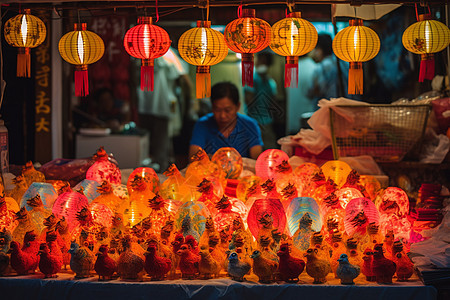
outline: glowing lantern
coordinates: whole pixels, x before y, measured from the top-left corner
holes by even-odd
[[[319,173],[320,169],[318,166],[312,163],[304,163],[294,169],[293,174],[298,188],[301,192],[301,196],[308,196],[312,195],[316,187],[316,185],[312,183],[312,179],[315,174]]]
[[[360,178],[359,182],[363,185],[365,192],[369,198],[373,201],[374,201],[378,192],[381,188],[381,184],[380,183],[375,177],[368,175],[361,175]]]
[[[379,215],[374,203],[370,199],[364,198],[357,198],[350,201],[347,206],[345,210],[345,215],[344,224],[346,233],[351,237],[356,233],[362,236],[366,233],[366,229],[369,223],[375,223],[377,226],[379,223]]]
[[[440,52],[447,47],[450,42],[450,30],[446,25],[438,21],[432,19],[431,14],[427,14],[425,15],[419,15],[417,22],[409,26],[404,32],[402,38],[402,43],[407,50],[413,53],[421,55],[421,60],[419,76],[419,82],[423,82],[424,79],[433,80],[435,71],[434,53]]]
[[[96,202],[92,202],[89,206],[89,209],[91,213],[93,220],[94,223],[100,225],[100,226],[108,228],[108,229],[112,227],[112,223],[114,215],[114,213],[109,207],[104,204]]]
[[[143,178],[142,179],[146,181],[149,189],[154,193],[157,193],[159,189],[159,178],[154,169],[147,167],[139,167],[141,168],[136,168],[130,175],[128,178],[127,184],[127,188],[131,191],[129,186],[133,180],[136,174]]]
[[[113,186],[107,181],[103,181],[103,182],[97,189],[97,193],[100,195],[94,199],[91,203],[98,203],[106,205],[110,209],[115,213],[123,214],[124,211],[128,205],[127,201],[114,194]]]
[[[247,222],[249,229],[254,237],[258,238],[261,229],[267,229],[269,232],[273,229],[278,229],[278,231],[282,233],[285,231],[286,223],[286,215],[282,203],[277,199],[264,198],[262,199],[257,199],[253,204],[251,208],[248,213]],[[266,219],[270,219],[271,224],[269,224],[270,228],[263,228],[269,222],[261,222]]]
[[[32,208],[28,213],[29,217],[32,222],[36,227],[36,228],[40,233],[45,228],[44,221],[51,213],[51,209],[45,209],[41,198],[39,194],[35,194],[37,195],[27,200],[27,206],[31,207]]]
[[[241,216],[236,212],[232,211],[232,205],[227,196],[223,196],[216,204],[216,207],[218,211],[218,213],[213,215],[214,224],[217,231],[220,231],[224,229],[228,226],[231,228],[234,220],[235,218]]]
[[[177,168],[173,163],[164,173],[168,178],[161,184],[160,189],[160,195],[165,199],[184,202],[191,199],[191,189],[186,184],[185,178],[181,174]]]
[[[88,207],[89,203],[88,200],[84,194],[77,192],[67,192],[60,195],[56,200],[53,206],[52,212],[57,218],[65,217],[68,224],[69,231],[72,231],[79,223],[77,219],[77,214],[82,208]]]
[[[235,148],[229,147],[224,147],[217,150],[212,157],[211,161],[219,166],[226,174],[225,178],[230,179],[237,179],[241,173],[243,169],[243,165],[242,158],[239,152]]]
[[[5,23],[4,36],[7,43],[14,47],[18,47],[17,64],[17,77],[30,77],[31,60],[30,55],[30,48],[34,48],[43,43],[46,37],[46,28],[44,23],[38,18],[30,14],[30,9],[25,9],[23,14],[20,14],[15,17],[10,19]]]
[[[348,94],[363,94],[363,75],[362,62],[368,61],[375,57],[378,53],[380,48],[380,41],[375,31],[363,25],[363,21],[360,19],[349,20],[350,26],[345,28],[336,34],[332,44],[333,50],[336,56],[340,59],[349,62],[350,64],[348,80]]]
[[[196,97],[201,98],[210,97],[210,88],[211,84],[210,71],[210,66],[221,62],[227,55],[228,49],[225,43],[223,35],[219,32],[210,28],[212,22],[208,21],[197,21],[197,27],[189,30],[183,33],[179,40],[178,46],[179,54],[184,60],[190,64],[197,66],[196,77]]]
[[[301,18],[301,12],[292,12],[285,18],[275,23],[272,28],[272,35],[270,47],[274,52],[282,56],[286,56],[285,69],[285,87],[298,87],[298,57],[306,54],[315,48],[318,38],[317,32],[314,26],[308,21]]]
[[[249,199],[251,197],[261,193],[261,189],[260,184],[261,184],[261,180],[262,179],[257,176],[248,176],[241,178],[241,179],[236,189],[236,194],[238,199],[239,199],[244,203],[246,203]]]
[[[288,161],[289,159],[288,155],[284,151],[276,149],[268,149],[259,155],[256,161],[255,167],[256,175],[264,180],[268,178],[272,179],[276,178],[279,171],[277,168],[283,161]]]
[[[23,168],[23,176],[28,186],[32,184],[34,182],[45,182],[45,177],[43,173],[35,169],[33,163],[30,161],[28,161]]]
[[[332,179],[333,181],[339,188],[343,186],[346,181],[346,180],[352,169],[351,168],[347,163],[340,161],[335,160],[333,161],[329,161],[322,165],[321,169],[327,180]]]
[[[88,65],[96,62],[104,55],[104,44],[102,39],[98,35],[93,32],[86,30],[86,23],[79,24],[74,24],[74,31],[65,34],[59,41],[58,48],[62,58],[69,63],[75,65],[75,96],[86,96],[89,94],[88,79]]]
[[[82,189],[83,194],[88,198],[90,204],[95,198],[96,198],[101,195],[99,194],[97,190],[100,185],[97,181],[85,179],[84,180],[77,184],[73,189],[75,191]]]
[[[17,226],[19,221],[16,220],[14,211],[10,210],[7,206],[3,192],[0,196],[0,231],[7,230],[11,231],[12,233]]]
[[[154,87],[154,59],[163,56],[169,49],[171,41],[167,32],[160,27],[152,24],[152,17],[140,17],[138,20],[138,25],[133,27],[126,32],[124,39],[124,46],[129,55],[142,60],[141,71],[141,90],[153,91]]]
[[[102,146],[93,157],[95,163],[87,170],[86,175],[86,179],[97,181],[98,183],[102,183],[105,180],[113,184],[121,184],[121,174],[120,170],[114,163],[110,162],[108,156]]]
[[[206,222],[206,218],[211,215],[209,211],[206,206],[202,203],[198,201],[187,201],[179,207],[175,221],[177,228],[185,228],[190,227],[183,232],[184,234],[190,231],[196,240],[199,241],[199,237],[204,233]]]
[[[352,200],[356,198],[362,198],[363,194],[358,190],[354,188],[342,188],[338,190],[335,193],[341,206],[345,209],[348,203]]]
[[[27,204],[27,200],[36,196],[39,195],[41,199],[45,209],[51,210],[58,195],[54,188],[52,184],[40,182],[33,182],[27,190],[22,197],[21,203],[20,204],[20,208],[25,206],[28,211],[32,210],[32,207]]]
[[[269,46],[271,35],[271,26],[265,21],[255,17],[255,9],[243,9],[239,18],[234,20],[227,25],[224,32],[225,41],[228,46],[228,48],[237,53],[242,53],[242,84],[243,86],[247,85],[253,87],[254,54],[264,49]]]
[[[158,236],[160,236],[161,228],[170,220],[175,220],[175,212],[178,208],[172,201],[163,199],[162,197],[157,194],[156,196],[148,200],[148,205],[151,210],[149,214],[152,224],[152,232]]]
[[[384,190],[381,196],[381,202],[377,202],[377,207],[381,215],[382,214],[392,214],[396,215],[400,217],[406,216],[409,212],[409,200],[407,194],[402,189],[395,187],[389,187]]]
[[[319,207],[317,203],[313,198],[307,197],[297,197],[292,200],[286,211],[286,214],[288,222],[288,227],[292,236],[299,228],[299,223],[302,218],[304,214],[308,213],[312,221],[311,229],[315,231],[321,231],[322,227],[322,221]]]

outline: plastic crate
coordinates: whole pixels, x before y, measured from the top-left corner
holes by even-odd
[[[426,127],[428,117],[431,109],[431,105],[356,105],[352,106],[335,106],[330,109],[330,121],[332,140],[333,154],[335,159],[342,157],[368,155],[372,156],[377,162],[396,162],[401,161],[406,154],[419,142],[423,135]]]

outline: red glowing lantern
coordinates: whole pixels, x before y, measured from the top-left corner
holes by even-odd
[[[366,234],[366,229],[369,223],[375,223],[377,226],[379,223],[379,214],[377,209],[374,203],[370,199],[366,198],[357,198],[350,201],[347,206],[345,210],[345,215],[344,224],[346,233],[351,237],[356,233],[362,235]]]
[[[253,63],[254,54],[266,48],[270,44],[271,34],[271,26],[265,21],[255,17],[255,9],[243,9],[239,18],[234,20],[227,25],[224,32],[225,41],[229,49],[237,53],[242,53],[242,84],[243,86],[247,85],[253,88],[253,77],[254,61]]]
[[[286,224],[286,215],[282,204],[280,200],[276,199],[266,198],[255,200],[248,214],[247,221],[248,226],[253,236],[257,238],[261,229],[266,225],[262,225],[261,219],[268,219],[272,222],[268,225],[271,228],[265,228],[269,230],[272,229],[278,229],[282,234],[285,230]],[[266,224],[269,222],[264,222]]]
[[[358,190],[354,188],[341,188],[335,192],[335,194],[341,206],[345,209],[348,203],[352,200],[356,198],[362,198],[363,194]]]
[[[402,189],[395,187],[387,187],[384,191],[381,197],[381,202],[377,203],[377,207],[381,215],[382,214],[386,214],[390,215],[392,214],[396,215],[400,217],[407,215],[409,211],[409,200],[407,194]]]
[[[127,184],[127,188],[131,191],[132,191],[132,189],[130,190],[130,185],[133,180],[135,177],[135,175],[139,175],[142,179],[146,181],[149,189],[154,193],[158,193],[160,181],[159,183],[159,178],[154,170],[154,169],[147,167],[139,167],[141,168],[136,168],[130,175],[128,178]]]
[[[138,20],[138,25],[133,27],[126,32],[124,39],[124,47],[128,54],[134,57],[142,60],[141,73],[141,91],[153,91],[154,87],[154,59],[163,56],[169,49],[171,41],[167,32],[160,27],[152,24],[152,17],[140,17]]]
[[[114,163],[110,162],[108,156],[102,146],[93,157],[96,161],[88,170],[86,173],[86,179],[92,180],[96,181],[101,184],[105,180],[112,184],[121,184],[121,174],[120,170]]]
[[[226,179],[237,179],[241,173],[243,169],[243,165],[242,158],[239,152],[235,148],[229,147],[224,147],[217,150],[212,157],[211,161],[219,166],[226,174]]]
[[[79,192],[75,192],[71,191],[72,192],[66,192],[60,195],[56,200],[53,206],[52,212],[55,216],[59,218],[63,217],[67,220],[69,231],[72,231],[79,223],[77,219],[77,213],[83,208],[88,207],[89,203],[87,197],[83,194]]]
[[[92,202],[89,207],[93,220],[94,223],[100,225],[100,226],[108,228],[108,229],[112,227],[112,223],[114,215],[114,213],[107,205],[97,202]]]
[[[283,161],[288,161],[289,159],[288,155],[284,151],[276,149],[268,149],[259,155],[256,161],[255,167],[256,175],[264,180],[268,178],[272,179],[276,178],[279,171],[277,167],[282,164]]]

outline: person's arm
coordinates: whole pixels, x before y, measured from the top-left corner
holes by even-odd
[[[263,149],[261,145],[256,145],[254,146],[249,149],[250,157],[251,158],[256,160],[260,154],[261,154]]]

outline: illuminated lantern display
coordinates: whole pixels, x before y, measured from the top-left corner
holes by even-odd
[[[20,208],[17,202],[14,198],[5,196],[5,201],[7,206],[9,210],[14,211],[12,212],[17,213],[20,209]]]
[[[88,79],[88,64],[92,64],[101,59],[104,53],[104,44],[102,39],[95,33],[87,30],[86,22],[80,24],[74,23],[74,31],[65,34],[59,41],[58,48],[62,58],[69,63],[75,65],[75,96],[86,96],[89,94]]]
[[[96,181],[92,180],[84,179],[76,185],[73,189],[75,191],[79,191],[81,188],[83,193],[88,199],[90,204],[95,198],[96,198],[101,195],[99,194],[97,190],[100,185],[101,184]]]
[[[217,213],[216,203],[222,198],[223,194],[223,187],[215,181],[211,181],[205,178],[197,187],[197,192],[201,193],[201,196],[196,200],[205,204],[209,211],[213,215]],[[216,184],[213,183],[216,182]]]
[[[127,185],[127,189],[131,192],[134,190],[130,189],[130,185],[136,175],[139,175],[143,180],[147,182],[147,188],[149,188],[152,192],[156,194],[158,192],[160,181],[159,183],[159,178],[154,170],[154,169],[147,167],[139,167],[141,168],[136,168],[130,175],[128,178]]]
[[[259,155],[256,161],[255,167],[256,175],[260,177],[260,178],[264,180],[277,178],[277,174],[279,171],[277,167],[284,161],[288,161],[289,159],[288,155],[284,151],[276,149],[268,149]]]
[[[127,31],[124,38],[124,47],[128,54],[134,57],[142,60],[141,71],[141,91],[153,91],[154,87],[154,59],[163,56],[169,49],[171,41],[167,32],[160,27],[152,24],[152,17],[140,17],[138,20],[138,24]]]
[[[360,236],[365,235],[367,226],[371,223],[379,224],[379,214],[376,208],[374,203],[369,199],[365,198],[357,198],[350,201],[347,206],[345,210],[345,217],[344,221],[345,231],[350,238],[356,234]]]
[[[412,53],[421,55],[421,60],[419,76],[419,82],[423,82],[426,79],[431,80],[434,78],[435,68],[434,54],[443,50],[450,44],[450,30],[446,25],[438,21],[432,19],[431,14],[423,14],[418,16],[418,22],[411,25],[404,31],[402,38],[402,42],[405,48]]]
[[[326,179],[332,179],[333,181],[339,188],[343,186],[346,181],[347,177],[350,173],[352,169],[351,168],[348,164],[342,161],[334,160],[333,161],[329,161],[322,165],[321,169]]]
[[[255,9],[242,9],[242,12],[239,16],[239,18],[234,20],[227,25],[224,32],[225,41],[228,46],[228,48],[237,53],[242,53],[242,86],[248,85],[248,86],[253,87],[254,54],[263,50],[270,44],[271,32],[271,26],[265,21],[255,17]]]
[[[112,227],[112,223],[114,215],[114,213],[109,207],[104,204],[97,202],[93,202],[89,205],[89,209],[91,213],[93,220],[94,223],[103,227],[110,228]]]
[[[147,189],[147,184],[145,180],[139,175],[135,175],[134,180],[131,182],[130,186],[133,191],[134,192],[130,192],[130,209],[134,212],[133,217],[133,221],[130,223],[138,223],[142,220],[148,216],[151,210],[148,204],[148,200],[154,198],[155,194],[149,189]]]
[[[14,47],[18,47],[17,64],[17,77],[30,77],[31,60],[30,53],[30,48],[34,48],[43,43],[46,37],[46,28],[44,23],[37,17],[31,15],[29,9],[25,9],[23,13],[12,18],[7,21],[4,26],[4,36],[7,43]]]
[[[76,192],[67,192],[60,195],[56,200],[53,206],[52,213],[58,218],[65,217],[68,224],[69,231],[71,231],[76,227],[77,227],[79,223],[77,219],[77,213],[82,209],[88,207],[89,203],[88,199],[82,193]]]
[[[112,212],[117,213],[123,214],[128,205],[128,201],[125,200],[119,197],[114,193],[112,185],[108,181],[104,181],[97,189],[97,193],[100,195],[94,199],[91,203],[98,203],[106,205]]]
[[[311,218],[312,222],[311,228],[315,231],[321,231],[322,227],[322,219],[320,213],[319,207],[317,203],[313,198],[307,197],[297,197],[292,200],[286,211],[288,226],[289,230],[292,236],[299,228],[299,223],[305,213],[308,213],[309,217]]]
[[[113,184],[121,184],[121,173],[119,168],[113,163],[109,161],[108,155],[102,146],[93,157],[95,163],[87,170],[86,175],[86,179],[92,180],[96,181],[101,184],[105,180]]]
[[[33,163],[30,161],[28,161],[23,168],[23,176],[29,187],[33,182],[45,182],[45,177],[43,173],[36,170],[34,167]]]
[[[17,175],[13,180],[14,185],[15,183],[15,187],[10,191],[6,191],[7,195],[8,195],[16,200],[16,202],[20,204],[23,194],[27,191],[28,187],[28,185],[23,175]]]
[[[368,175],[361,175],[360,178],[359,182],[363,185],[366,196],[367,197],[374,201],[376,197],[378,192],[381,188],[381,184],[380,183],[375,177]]]
[[[184,202],[189,200],[193,197],[190,196],[195,192],[195,188],[193,186],[193,191],[191,191],[190,187],[186,185],[185,179],[173,163],[163,174],[168,177],[160,186],[160,195],[165,199],[172,200],[178,202]]]
[[[3,192],[0,198],[0,231],[7,230],[11,232],[13,232],[16,227],[18,224],[18,222],[15,217],[15,212],[9,209],[8,209],[5,198]]]
[[[165,200],[157,194],[156,196],[148,200],[148,205],[151,210],[148,216],[151,220],[152,224],[152,232],[158,236],[160,236],[161,228],[165,225],[168,220],[175,220],[175,212],[178,208],[173,202],[169,200]]]
[[[224,229],[228,226],[231,228],[233,224],[233,222],[236,217],[240,217],[239,213],[236,212],[232,210],[232,205],[227,196],[223,196],[216,204],[216,207],[218,211],[218,213],[213,215],[214,224],[215,224],[216,231],[220,231]]]
[[[224,147],[217,150],[212,157],[211,161],[221,167],[225,174],[227,179],[237,179],[241,173],[243,169],[243,163],[242,158],[239,152],[235,149],[231,147]]]
[[[300,191],[300,195],[306,197],[312,196],[316,186],[312,181],[313,176],[320,172],[320,168],[316,164],[310,163],[304,163],[295,168],[293,172],[294,178],[297,184],[298,190]]]
[[[221,62],[227,55],[228,49],[225,43],[223,35],[219,32],[210,28],[212,23],[209,21],[202,21],[198,20],[196,29],[195,27],[183,33],[179,40],[178,45],[179,54],[184,60],[190,64],[197,66],[196,77],[196,98],[203,98],[210,97],[211,89],[210,66]]]
[[[260,235],[260,231],[263,230],[270,232],[274,229],[278,229],[278,231],[282,233],[285,231],[286,223],[286,215],[282,203],[277,199],[263,198],[261,199],[257,199],[253,204],[248,214],[247,221],[248,226],[251,233],[256,239]]]
[[[243,203],[247,203],[250,197],[258,195],[262,194],[261,193],[261,181],[260,177],[256,176],[247,176],[242,178],[241,178],[237,187],[236,192],[237,198],[241,200]]]
[[[348,78],[348,94],[363,94],[363,74],[362,63],[371,60],[378,54],[380,47],[380,41],[375,31],[363,25],[363,21],[360,19],[354,19],[349,21],[349,26],[338,32],[335,37],[332,44],[333,50],[336,56],[340,59],[350,63]]]
[[[39,194],[35,194],[37,195],[27,200],[27,206],[31,207],[32,208],[28,213],[30,219],[35,225],[38,231],[38,232],[42,232],[45,226],[44,225],[44,221],[51,213],[51,209],[45,209],[41,198]]]
[[[177,228],[181,228],[181,231],[184,236],[191,234],[198,242],[200,237],[203,233],[205,229],[206,221],[207,217],[211,216],[210,212],[204,204],[198,201],[187,201],[179,207],[176,217],[175,221]]]
[[[39,195],[43,204],[45,209],[50,210],[52,209],[54,203],[57,199],[58,195],[54,188],[52,184],[39,182],[32,183],[23,196],[19,207],[24,207],[24,205],[29,212],[33,208],[27,204],[27,200]]]
[[[314,26],[308,21],[301,18],[301,12],[292,12],[285,18],[275,23],[272,28],[272,35],[270,47],[275,53],[286,57],[285,68],[285,87],[298,88],[298,57],[306,54],[315,48],[318,38],[317,32]]]
[[[348,203],[352,200],[356,198],[362,198],[363,194],[358,190],[354,188],[341,188],[335,192],[336,197],[337,197],[341,207],[345,209]]]

